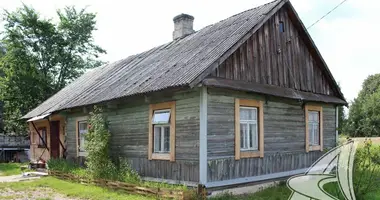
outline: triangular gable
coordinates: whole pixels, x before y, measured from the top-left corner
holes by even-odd
[[[345,101],[343,95],[322,57],[298,16],[290,2],[286,0],[284,0],[271,10],[263,20],[259,23],[245,36],[211,66],[200,76],[198,80],[210,76],[236,80],[245,81],[278,86],[318,94],[335,96]],[[285,32],[279,32],[279,22],[283,22]]]

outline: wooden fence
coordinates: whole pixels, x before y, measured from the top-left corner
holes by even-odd
[[[149,188],[123,182],[106,180],[102,179],[97,179],[97,180],[86,178],[80,177],[70,174],[58,171],[49,171],[49,175],[50,175],[59,179],[68,180],[79,183],[84,184],[94,185],[114,190],[119,190],[124,191],[130,194],[137,194],[147,196],[151,196],[156,197],[159,199],[163,198],[168,199],[173,199],[190,200],[196,198],[197,191],[193,190],[185,191],[176,189],[156,188]],[[202,188],[201,195],[201,199],[205,199],[206,192]],[[199,188],[198,191],[199,193]]]

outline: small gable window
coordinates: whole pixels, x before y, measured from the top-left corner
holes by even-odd
[[[284,22],[280,21],[279,24],[279,30],[281,33],[285,32]]]

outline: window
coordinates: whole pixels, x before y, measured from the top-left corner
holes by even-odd
[[[76,119],[77,141],[77,156],[86,156],[87,154],[85,150],[85,135],[87,134],[88,130],[88,124],[87,117],[80,117]]]
[[[154,127],[154,153],[169,153],[170,151],[170,110],[155,110],[153,116],[152,123]]]
[[[258,133],[257,114],[257,108],[255,107],[240,107],[240,127],[241,151],[258,150]]]
[[[38,130],[40,135],[38,135],[39,140],[37,141],[39,141],[38,144],[38,148],[46,148],[45,143],[47,146],[47,132],[45,127],[43,128],[41,128]]]
[[[285,32],[284,22],[280,21],[279,24],[279,30],[281,33]]]
[[[254,157],[263,157],[264,150],[263,119],[263,102],[255,100],[235,99],[235,159],[237,160],[241,158]]]
[[[314,151],[318,150],[322,151],[323,149],[323,114],[322,107],[320,106],[315,106],[307,105],[305,106],[306,130],[306,142],[305,140],[306,146],[306,151]]]
[[[175,161],[175,102],[164,102],[166,103],[151,104],[149,108],[149,129],[148,160],[156,159],[161,160],[166,160]]]

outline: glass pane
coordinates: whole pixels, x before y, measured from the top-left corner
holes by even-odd
[[[153,116],[152,123],[155,124],[168,124],[170,119],[170,111],[168,110],[158,110],[156,111],[155,111]]]
[[[242,107],[241,109],[240,107],[240,120],[257,120],[257,109],[253,107],[247,108]]]
[[[164,150],[165,152],[169,152],[170,150],[170,127],[164,127]]]
[[[309,119],[309,122],[318,122],[319,120],[319,112],[315,111],[309,111],[309,117],[308,115]]]
[[[154,128],[154,152],[160,152],[161,148],[161,128],[162,127],[156,126]]]
[[[87,131],[87,126],[88,128],[87,121],[81,121],[83,122],[79,122],[79,129],[80,133],[82,131]]]
[[[245,123],[240,123],[240,132],[241,136],[240,134],[241,140],[241,149],[247,149],[247,139],[248,141],[247,134],[248,136],[247,131],[248,131],[247,128],[247,124]]]
[[[80,139],[80,151],[85,151],[85,139],[83,134],[79,135],[81,136]]]
[[[257,124],[252,124],[248,125],[250,126],[250,138],[251,136],[250,142],[251,142],[250,146],[253,150],[257,150],[258,148],[258,139]]]
[[[250,110],[246,108],[240,108],[240,120],[249,120]]]
[[[313,123],[309,123],[308,125],[309,139],[309,143],[312,144],[313,144]]]
[[[257,109],[256,108],[251,110],[252,118],[253,120],[257,120]]]
[[[320,143],[319,138],[320,140],[319,135],[319,124],[314,124],[314,143],[315,145],[319,145]]]

